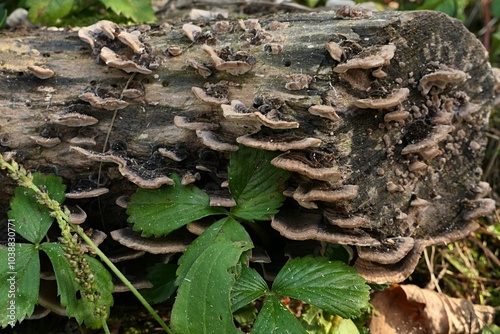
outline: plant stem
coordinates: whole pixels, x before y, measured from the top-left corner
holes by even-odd
[[[171,330],[151,306],[124,275],[120,271],[109,259],[92,241],[81,229],[76,228],[76,225],[70,224],[73,229],[93,250],[100,258],[111,270],[130,290],[143,305],[158,322],[167,333],[173,334]]]

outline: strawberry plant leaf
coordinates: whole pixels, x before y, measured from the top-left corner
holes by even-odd
[[[357,316],[361,314],[362,310],[368,308],[369,294],[369,287],[361,276],[358,275],[355,269],[340,262],[332,262],[324,258],[303,257],[305,258],[298,258],[288,261],[278,274],[273,284],[272,291],[277,294],[301,300],[333,314],[338,315],[344,318],[349,318]]]
[[[253,333],[260,333],[279,334],[283,333],[296,334],[307,334],[307,331],[302,326],[299,321],[283,304],[275,295],[269,295],[266,300],[258,316],[253,328]]]
[[[209,196],[201,190],[193,185],[181,186],[179,175],[173,174],[170,176],[175,182],[175,186],[163,186],[157,189],[149,189],[139,188],[135,194],[131,197],[131,201],[127,209],[128,221],[134,224],[134,230],[141,231],[143,236],[158,236],[167,235],[171,232],[191,222],[210,215],[224,214],[228,212],[223,208],[209,206]]]
[[[242,269],[241,273],[234,285],[231,292],[231,303],[233,312],[234,312],[245,306],[250,303],[256,299],[266,295],[269,291],[267,284],[258,272],[254,269],[244,266]]]
[[[226,242],[243,243],[251,249],[253,246],[250,237],[244,228],[236,221],[230,217],[226,217],[213,224],[202,233],[186,250],[180,258],[178,262],[179,266],[177,272],[177,276],[176,285],[182,285],[188,272],[199,257],[210,245],[219,242]]]
[[[6,248],[0,249],[0,283],[0,305],[2,305],[0,312],[0,325],[3,329],[9,324],[13,327],[16,321],[22,321],[26,316],[30,316],[33,312],[38,299],[40,279],[39,277],[40,265],[38,251],[34,245],[30,244],[16,243],[10,241]]]
[[[85,257],[94,276],[94,279],[97,284],[97,290],[100,296],[93,301],[91,301],[84,297],[79,292],[83,287],[74,280],[76,276],[68,261],[65,256],[60,244],[45,242],[40,247],[48,256],[52,264],[56,277],[58,289],[58,294],[60,295],[61,305],[65,306],[70,317],[75,317],[80,325],[83,321],[87,327],[96,329],[102,326],[101,318],[95,317],[94,309],[106,307],[106,317],[109,316],[109,311],[113,303],[112,293],[114,289],[111,276],[101,262],[87,255]],[[78,295],[82,296],[80,298],[75,297]]]
[[[144,298],[150,303],[155,304],[160,303],[170,298],[176,289],[175,283],[177,266],[173,264],[156,263],[152,268],[148,268],[148,273],[147,277],[149,281],[153,284],[153,287],[148,289],[143,289],[140,291]]]
[[[242,226],[232,218],[226,218],[218,229],[217,235],[211,244],[204,248],[194,262],[190,265],[180,286],[172,312],[171,323],[174,333],[192,334],[197,333],[242,333],[234,326],[230,300],[230,292],[236,278],[232,271],[238,264],[243,253],[250,249],[252,245],[246,232]],[[231,240],[224,235],[245,235],[241,240]]]
[[[33,190],[20,186],[15,188],[14,196],[10,205],[11,209],[8,213],[8,217],[15,222],[17,233],[30,242],[37,244],[44,238],[54,219],[50,214],[50,210],[43,204],[37,202],[35,193]],[[66,188],[61,178],[54,175],[50,175],[44,176],[38,172],[33,175],[33,183],[39,187],[44,187],[51,198],[61,203],[64,201]]]
[[[232,194],[237,204],[236,207],[231,208],[231,214],[236,217],[249,221],[260,220],[269,220],[271,215],[276,214],[285,197],[282,193],[286,186],[285,183],[292,173],[275,167],[269,163],[277,154],[275,152],[253,149],[240,145],[238,151],[231,153],[230,163],[228,172],[229,176],[229,186]]]
[[[41,23],[46,25],[55,24],[57,20],[67,15],[71,10],[73,6],[73,0],[27,0],[26,5],[29,9],[28,15],[31,22],[37,23]]]
[[[100,0],[106,7],[110,9],[118,15],[122,15],[132,20],[137,23],[152,23],[156,21],[155,14],[151,5],[151,1],[147,0]]]

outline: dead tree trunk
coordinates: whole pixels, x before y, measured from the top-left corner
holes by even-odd
[[[343,12],[271,16],[252,22],[195,22],[201,29],[188,39],[181,23],[137,29],[136,46],[128,47],[116,37],[122,30],[111,25],[87,33],[95,44],[93,49],[79,38],[77,32],[32,30],[0,32],[0,142],[3,151],[17,151],[17,160],[30,169],[54,170],[65,179],[70,187],[96,187],[98,161],[104,161],[101,179],[111,191],[101,198],[101,207],[108,207],[104,219],[116,218],[115,198],[136,188],[123,174],[140,186],[158,186],[171,171],[201,177],[200,184],[226,170],[227,152],[238,148],[235,143],[286,152],[276,164],[298,174],[291,184],[291,195],[303,208],[284,210],[274,219],[273,226],[288,238],[321,240],[359,246],[358,269],[372,281],[401,280],[413,270],[423,246],[458,239],[476,227],[476,218],[492,210],[490,200],[481,199],[487,187],[481,180],[481,161],[484,154],[486,125],[493,100],[493,79],[483,46],[457,21],[436,12],[368,12],[351,9]],[[5,213],[13,184],[3,177],[0,201]],[[144,73],[129,74],[114,67],[127,57]],[[56,74],[43,81],[29,71],[29,66],[45,66]],[[93,117],[96,124],[76,127],[75,113]],[[111,150],[104,157],[88,152],[102,152],[109,127]],[[112,125],[113,109],[112,98],[123,100]],[[197,98],[192,87],[199,87],[212,101]],[[120,55],[103,55],[104,46]],[[378,274],[371,277],[372,266],[377,265]],[[310,215],[302,222],[298,222],[301,215]]]

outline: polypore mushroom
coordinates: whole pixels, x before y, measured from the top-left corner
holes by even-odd
[[[311,188],[307,185],[301,184],[295,191],[293,194],[293,198],[298,201],[303,202],[321,201],[324,202],[335,203],[341,201],[349,200],[358,197],[358,192],[359,186],[355,185],[345,185],[340,187],[336,189],[320,188]]]
[[[211,190],[206,192],[208,193],[210,200],[209,205],[213,207],[226,207],[228,208],[236,206],[236,202],[229,192],[228,190],[222,190],[214,191],[216,190]]]
[[[388,96],[384,98],[375,99],[371,98],[363,99],[359,99],[354,101],[354,105],[359,108],[366,109],[368,108],[373,109],[385,109],[396,106],[403,102],[407,98],[409,94],[409,88],[401,88],[393,92]]]
[[[140,36],[140,31],[136,30],[131,33],[125,31],[121,31],[117,36],[118,39],[123,43],[130,47],[134,52],[134,53],[139,54],[143,53],[145,51],[144,44],[140,41],[138,37]]]
[[[256,133],[237,137],[236,141],[239,143],[249,147],[262,149],[272,151],[278,151],[299,150],[311,147],[317,147],[321,145],[321,140],[316,138],[299,138],[292,133],[285,133],[280,135],[276,133],[274,136],[269,136],[264,132],[260,132]]]
[[[87,217],[86,213],[82,208],[77,205],[75,207],[71,207],[70,209],[69,220],[70,223],[78,225],[84,223]]]
[[[228,142],[218,135],[211,131],[196,130],[196,134],[203,144],[211,149],[216,151],[229,152],[233,152],[238,150],[238,146],[234,144]]]
[[[209,95],[208,92],[201,88],[197,87],[192,87],[192,91],[197,98],[202,101],[210,104],[211,105],[217,106],[221,104],[229,103],[229,101],[226,96],[217,96]]]
[[[494,211],[496,206],[495,200],[491,199],[486,199],[480,198],[482,199],[468,200],[464,200],[462,203],[464,207],[463,217],[467,220],[477,219],[478,218],[486,215]]]
[[[129,104],[128,102],[118,99],[110,97],[105,98],[101,98],[90,92],[87,92],[79,95],[79,99],[86,102],[90,103],[91,106],[98,108],[109,110],[118,110],[126,108]]]
[[[376,246],[357,246],[358,256],[362,259],[382,264],[393,264],[397,263],[403,259],[414,247],[414,239],[410,237],[402,237],[400,238],[393,238],[388,240],[392,241]]]
[[[104,242],[104,241],[107,237],[106,233],[103,232],[95,229],[89,229],[89,230],[85,232],[90,238],[94,245],[98,246]],[[87,252],[94,253],[94,252],[93,248],[89,245],[85,243],[81,243],[81,249],[83,253]]]
[[[123,228],[116,230],[110,232],[111,236],[114,240],[127,247],[136,250],[145,251],[154,254],[162,254],[183,252],[189,245],[193,239],[187,237],[171,236],[155,238],[149,238],[143,237],[138,233],[129,228]]]
[[[272,218],[271,226],[287,239],[298,240],[318,240],[332,243],[351,244],[365,246],[371,246],[380,245],[380,242],[361,229],[342,229],[333,225],[323,223],[323,218],[321,214],[304,212],[294,209],[289,210],[282,210]]]
[[[62,142],[61,141],[60,138],[56,137],[51,137],[47,138],[42,136],[29,136],[30,140],[41,146],[49,148],[57,145]]]
[[[62,125],[70,127],[83,127],[93,125],[97,123],[99,120],[91,116],[74,112],[69,113],[61,114],[50,115],[50,123]]]
[[[185,35],[193,42],[195,42],[195,40],[197,37],[197,36],[201,35],[202,31],[201,27],[191,24],[187,23],[183,25],[182,29]]]
[[[463,83],[468,77],[466,73],[462,71],[453,69],[449,69],[445,69],[439,70],[429,74],[425,75],[420,79],[418,87],[424,95],[428,94],[432,87],[435,86],[441,89],[445,89],[448,84],[455,85]]]
[[[79,38],[90,45],[92,49],[94,49],[95,41],[99,35],[105,35],[108,39],[113,40],[115,39],[115,31],[119,31],[119,26],[113,22],[105,20],[102,20],[90,26],[82,28],[78,31]]]
[[[312,106],[308,108],[308,110],[311,114],[319,116],[325,118],[327,118],[333,121],[337,121],[341,119],[340,118],[335,111],[335,110],[332,106],[324,105],[312,105]]]
[[[151,70],[141,66],[131,60],[125,59],[118,55],[113,51],[107,47],[103,47],[100,52],[99,57],[104,61],[107,66],[120,69],[128,73],[131,73],[135,72],[145,74],[151,74],[152,72]]]
[[[100,196],[109,192],[109,188],[100,187],[102,188],[86,189],[74,189],[68,193],[65,194],[65,197],[71,199],[83,199],[94,198]]]
[[[341,47],[336,43],[332,41],[332,42],[325,43],[325,47],[329,53],[332,58],[338,62],[340,62],[342,57],[343,51]]]
[[[415,143],[412,143],[404,147],[400,154],[404,154],[402,155],[413,153],[420,153],[429,148],[435,147],[438,143],[446,139],[448,135],[453,129],[453,127],[449,125],[436,125],[426,138]]]
[[[189,57],[186,61],[187,64],[193,68],[197,70],[198,74],[199,74],[205,78],[206,78],[212,74],[212,71],[207,67],[198,61],[190,58]]]
[[[71,146],[70,149],[76,152],[80,155],[89,159],[99,162],[112,162],[118,164],[118,170],[123,176],[140,187],[152,189],[161,187],[163,184],[174,185],[174,180],[165,175],[159,174],[159,173],[142,168],[135,163],[131,164],[127,158],[122,156],[113,155],[113,152],[100,153],[87,150],[81,147]]]
[[[400,282],[407,278],[413,271],[417,264],[424,247],[423,243],[416,240],[414,246],[403,259],[396,263],[383,265],[381,264],[360,258],[356,259],[354,266],[360,275],[364,277],[369,282],[381,284],[388,282]]]
[[[116,204],[121,207],[125,209],[127,208],[129,204],[131,199],[130,196],[126,195],[121,195],[123,196],[119,196],[115,201]]]
[[[211,59],[214,64],[216,69],[220,71],[225,71],[233,75],[241,75],[246,73],[252,69],[253,65],[248,60],[249,56],[241,53],[239,58],[247,60],[227,60],[222,59],[212,47],[208,45],[204,44],[202,47],[203,50],[210,55]]]
[[[340,214],[336,212],[330,208],[326,208],[323,212],[323,217],[331,224],[343,228],[349,229],[363,227],[371,227],[371,221],[367,217],[359,215],[351,215],[347,216]]]
[[[375,46],[368,48],[363,49],[355,58],[351,58],[347,60],[347,62],[338,64],[333,70],[334,72],[339,73],[344,73],[351,69],[368,69],[377,68],[381,67],[390,63],[390,61],[394,56],[396,50],[396,46],[392,44],[380,46]]]
[[[301,174],[313,179],[331,182],[336,182],[340,181],[342,175],[334,161],[329,162],[319,161],[311,161],[310,156],[315,156],[314,152],[308,156],[302,152],[287,152],[280,155],[271,160],[271,164],[279,168]]]
[[[56,73],[52,70],[48,68],[40,66],[32,65],[30,66],[28,66],[29,71],[34,75],[39,78],[42,79],[47,79],[53,77],[55,74]]]
[[[172,45],[168,47],[167,46],[166,53],[167,54],[174,57],[178,56],[183,53],[183,49],[176,45]]]

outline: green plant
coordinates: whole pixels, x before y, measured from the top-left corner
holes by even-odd
[[[99,19],[112,18],[99,13],[99,8],[103,5],[110,10],[117,16],[119,21],[123,21],[124,18],[136,23],[151,22],[156,22],[155,14],[152,8],[150,0],[105,0],[93,1],[71,0],[26,0],[25,4],[29,9],[29,18],[31,22],[40,23],[47,25],[81,24],[81,17],[91,17],[94,21],[99,18],[95,17],[100,15]],[[119,20],[120,16],[123,19]]]
[[[39,251],[46,253],[50,260],[57,280],[57,288],[61,304],[66,308],[68,316],[75,317],[80,325],[83,321],[90,328],[104,328],[105,332],[109,333],[106,322],[110,308],[113,304],[112,292],[114,287],[111,281],[111,276],[102,263],[83,251],[78,237],[84,240],[101,259],[131,290],[163,327],[167,332],[171,332],[164,322],[124,276],[98,248],[84,232],[82,228],[69,222],[69,211],[61,208],[65,187],[62,183],[61,178],[51,175],[43,177],[40,173],[31,174],[13,160],[9,164],[0,153],[0,169],[6,169],[10,177],[18,183],[9,213],[7,248],[0,249],[0,261],[4,266],[0,267],[0,280],[9,283],[0,285],[0,302],[8,306],[0,315],[0,324],[3,329],[9,325],[14,326],[17,321],[21,321],[33,313],[39,297],[40,275]],[[55,218],[61,231],[59,242],[43,242]],[[16,243],[16,233],[26,239],[30,243]]]
[[[357,316],[368,307],[369,287],[353,268],[324,257],[315,258],[309,257],[293,259],[286,263],[277,276],[271,289],[257,271],[249,267],[248,256],[253,244],[244,226],[258,228],[259,221],[266,221],[276,213],[284,200],[282,192],[290,173],[273,167],[269,162],[276,154],[242,147],[231,155],[229,170],[229,186],[237,205],[230,209],[209,207],[209,196],[193,185],[181,186],[179,176],[172,174],[175,184],[157,189],[137,189],[128,208],[129,221],[134,224],[134,229],[150,236],[166,235],[190,222],[211,215],[222,217],[191,244],[178,261],[178,266],[170,264],[158,264],[149,269],[149,278],[155,285],[143,293],[152,302],[160,302],[170,297],[177,287],[177,295],[171,315],[171,325],[175,333],[209,333],[213,332],[240,333],[234,324],[233,313],[245,308],[255,315],[254,299],[265,299],[253,326],[255,334],[277,332],[306,333],[305,329],[280,300],[285,296],[303,301],[333,315],[346,319]],[[106,319],[113,303],[111,277],[101,262],[89,255],[82,254],[78,236],[90,245],[103,262],[124,282],[130,284],[102,252],[90,241],[81,228],[68,222],[68,212],[61,208],[65,190],[60,178],[53,176],[31,175],[13,161],[10,165],[0,156],[0,167],[9,169],[9,175],[20,184],[11,203],[10,218],[20,224],[16,232],[31,243],[15,244],[19,260],[16,264],[18,290],[15,319],[20,321],[32,313],[38,297],[39,269],[38,251],[43,251],[49,256],[56,275],[62,305],[67,307],[68,315],[92,328],[104,327],[107,332]],[[62,237],[59,242],[42,242],[54,218],[58,222]],[[161,324],[166,331],[170,330],[134,288],[137,297]],[[2,327],[12,324],[8,313],[2,313],[0,319]],[[9,248],[0,250],[0,259],[7,264]],[[7,281],[10,269],[1,266],[0,277]],[[8,303],[9,287],[2,285],[2,298]],[[79,292],[82,298],[75,298]]]

